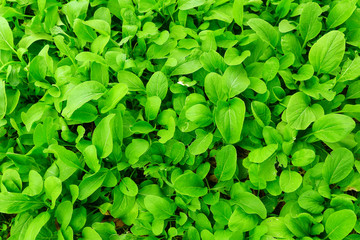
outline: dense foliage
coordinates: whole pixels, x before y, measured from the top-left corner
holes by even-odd
[[[49,0],[2,0],[0,9],[0,238],[14,240],[57,239],[111,240],[124,239],[264,240],[275,239],[360,239],[360,203],[358,199],[360,188],[360,56],[360,1],[353,0],[323,1],[299,0],[85,0],[63,1]]]

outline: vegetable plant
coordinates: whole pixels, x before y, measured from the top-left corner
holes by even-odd
[[[70,240],[74,239],[93,240],[150,239],[231,240],[309,239],[352,240],[360,239],[359,207],[360,175],[360,0],[266,0],[74,0],[70,1],[48,0],[5,0],[0,2],[0,239],[21,240],[49,239]]]

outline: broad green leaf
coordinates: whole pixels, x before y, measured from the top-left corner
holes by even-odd
[[[20,193],[4,192],[0,193],[0,212],[2,213],[11,214],[15,214],[27,211],[31,209],[35,210],[40,208],[44,206],[43,202],[37,199]]]
[[[188,172],[186,173],[181,175],[175,180],[174,185],[175,190],[181,194],[193,197],[200,197],[206,195],[208,191],[207,188],[204,187],[204,183],[200,176],[192,172]]]
[[[7,97],[5,89],[5,82],[2,80],[0,80],[0,121],[5,116],[7,109]]]
[[[215,110],[215,119],[216,125],[220,132],[226,143],[233,144],[239,141],[241,136],[242,129],[245,116],[245,104],[241,99],[237,98],[233,98],[227,102],[221,101],[219,103]]]
[[[148,82],[146,86],[146,92],[148,97],[157,96],[162,100],[164,99],[167,93],[168,87],[168,82],[167,78],[164,73],[160,72],[155,72],[151,77]]]
[[[288,103],[286,113],[286,118],[290,127],[291,127],[297,130],[304,130],[308,128],[310,124],[316,120],[316,116],[315,116],[314,112],[310,106],[310,97],[305,94],[301,92],[298,92],[291,96],[291,97]]]
[[[238,206],[232,214],[230,218],[228,223],[229,227],[230,230],[234,232],[238,231],[243,232],[247,232],[253,229],[258,223],[258,217],[255,215],[248,214],[242,210]]]
[[[178,6],[180,10],[187,10],[203,5],[205,2],[205,0],[179,0],[178,2]]]
[[[185,75],[193,73],[199,70],[202,66],[201,62],[198,60],[191,60],[193,61],[186,62],[180,65],[174,69],[170,75],[172,76],[181,75]]]
[[[113,126],[112,121],[115,115],[116,114],[111,114],[106,117],[102,119],[95,129],[92,138],[92,143],[96,148],[99,157],[101,158],[105,158],[110,155],[113,149],[113,145],[112,124]]]
[[[131,178],[127,177],[126,177],[122,179],[119,185],[120,190],[126,195],[131,196],[136,196],[138,193],[138,188],[136,184]]]
[[[316,37],[320,32],[322,27],[321,20],[320,22],[319,17],[322,13],[322,9],[317,3],[313,2],[308,2],[304,7],[301,14],[298,27],[300,33],[304,41],[304,46],[309,41]]]
[[[167,219],[171,217],[174,213],[176,209],[176,205],[169,200],[169,199],[154,195],[146,195],[144,199],[144,204],[146,209],[157,219]]]
[[[47,198],[51,200],[51,208],[52,210],[55,206],[57,198],[59,197],[62,191],[62,183],[60,179],[54,176],[50,176],[46,178],[44,182],[44,188]]]
[[[82,20],[78,19],[75,19],[74,24],[74,32],[78,38],[82,39],[82,40],[90,42],[94,41],[97,36],[94,30],[90,27],[84,24]]]
[[[83,153],[86,165],[92,170],[95,172],[99,171],[101,166],[98,159],[96,147],[93,145],[89,145],[84,149]]]
[[[9,25],[7,20],[4,17],[0,16],[0,49],[3,50],[13,50],[14,45],[13,38],[13,33]]]
[[[352,132],[356,125],[354,120],[352,118],[345,115],[337,114],[331,113],[333,114],[328,114],[316,120],[312,128],[313,134],[322,141],[332,143],[340,141],[345,138],[348,134]]]
[[[259,198],[251,193],[247,192],[238,192],[233,196],[232,200],[238,205],[248,214],[256,214],[263,219],[265,219],[267,215],[267,211],[264,204],[263,203]]]
[[[270,124],[271,120],[271,114],[270,110],[267,106],[267,105],[261,102],[257,101],[253,101],[251,104],[251,109],[254,117],[257,123],[262,127],[268,126]]]
[[[34,218],[27,229],[24,238],[30,240],[35,240],[43,227],[46,223],[50,220],[51,216],[49,212],[42,212]]]
[[[121,100],[128,92],[128,88],[126,84],[120,83],[115,85],[104,95],[104,99],[105,98],[103,101],[99,102],[99,104],[101,107],[101,113],[105,113],[116,107],[116,106]]]
[[[209,125],[213,122],[213,116],[209,108],[206,106],[202,104],[197,104],[190,107],[190,108],[186,110],[186,118],[193,122],[202,127],[205,127]]]
[[[327,235],[330,240],[340,240],[345,238],[352,231],[355,226],[357,219],[356,215],[355,214],[352,210],[347,209],[343,209],[343,210],[338,211],[331,214],[327,219],[325,225],[325,230],[328,235]]]
[[[161,100],[160,98],[156,96],[151,96],[153,97],[148,97],[145,106],[145,113],[148,120],[153,120],[157,117],[161,104]]]
[[[81,181],[79,185],[79,197],[78,195],[79,200],[83,200],[87,198],[91,195],[98,189],[101,187],[106,177],[108,171],[102,170],[99,171],[89,176],[88,176]]]
[[[264,20],[259,18],[252,18],[246,22],[248,23],[248,24],[256,33],[263,41],[269,44],[274,48],[276,47],[279,41],[280,35],[279,37],[279,32],[270,24]]]
[[[347,60],[342,67],[342,69],[341,73],[338,78],[338,81],[341,82],[345,81],[354,80],[360,76],[360,72],[358,70],[360,67],[360,58],[357,54],[354,59],[355,60]]]
[[[346,178],[350,173],[353,169],[354,165],[354,158],[353,153],[349,150],[345,148],[337,148],[328,155],[325,161],[324,165],[322,169],[322,174],[324,179],[328,184],[332,184],[337,183]]]
[[[96,81],[87,81],[77,85],[73,88],[70,91],[67,95],[67,103],[65,108],[64,108],[62,113],[64,117],[70,118],[74,111],[78,109],[83,105],[88,102],[92,100],[96,100],[100,98],[105,92],[105,87],[100,83]]]
[[[309,64],[304,64],[306,65],[301,66],[297,73],[292,75],[293,78],[298,81],[304,81],[309,79],[313,76],[314,72],[314,70],[313,66]]]
[[[149,142],[143,139],[133,139],[131,143],[127,146],[125,151],[125,155],[128,159],[130,164],[135,164],[139,159],[149,148]]]
[[[287,170],[285,170],[281,172],[279,181],[281,189],[286,193],[290,193],[295,191],[301,186],[302,182],[302,177],[298,172]]]
[[[270,144],[270,145],[260,148],[258,148],[250,152],[248,156],[249,160],[250,161],[256,163],[261,163],[267,160],[272,157],[277,150],[278,149],[278,145],[276,144]]]
[[[245,70],[242,66],[231,66],[226,69],[224,73],[223,77],[222,77],[226,87],[226,94],[228,98],[232,98],[236,96],[246,90],[250,84],[250,80],[248,79],[247,74]]]
[[[198,155],[203,153],[207,150],[211,143],[213,139],[213,135],[211,132],[209,133],[200,129],[198,129],[195,131],[196,135],[196,140],[193,141],[189,147],[189,149],[190,153],[194,155]]]
[[[310,190],[303,193],[299,196],[298,203],[300,207],[304,209],[313,214],[319,214],[323,211],[325,207],[323,206],[324,198],[317,192],[313,190]]]
[[[297,151],[292,155],[292,159],[291,160],[294,166],[297,166],[302,167],[308,165],[314,161],[316,156],[314,151],[310,149],[301,149]]]
[[[223,77],[216,73],[212,73],[214,72],[210,73],[206,76],[204,84],[205,92],[207,96],[211,102],[216,103],[219,101],[224,100],[226,99],[225,90],[224,91],[225,82]]]
[[[217,153],[216,158],[216,160],[217,164],[214,173],[215,175],[219,181],[224,181],[231,180],[233,177],[235,173],[237,164],[237,155],[235,147],[231,145],[228,145],[224,147]]]
[[[65,163],[69,167],[82,169],[80,162],[78,158],[75,153],[69,150],[62,146],[53,144],[49,146],[49,147],[46,151],[50,153],[54,153],[57,158],[58,159]]]
[[[145,91],[145,88],[143,83],[140,78],[133,73],[131,72],[122,70],[118,72],[117,78],[120,84],[121,83],[127,84],[129,91]]]
[[[273,80],[276,76],[277,72],[278,73],[280,65],[279,60],[275,57],[270,57],[265,63],[262,70],[262,75],[263,79],[267,82]]]
[[[309,54],[309,62],[313,65],[314,69],[318,74],[323,73],[330,73],[338,67],[342,60],[345,52],[345,41],[344,34],[339,31],[335,30],[330,32],[329,32],[322,36],[311,48]]]
[[[328,16],[326,20],[326,24],[329,29],[334,28],[344,23],[352,14],[356,8],[356,1],[349,0],[345,0],[340,2],[334,5],[334,6],[330,11]]]
[[[233,14],[235,23],[239,25],[241,28],[243,25],[244,9],[244,5],[245,1],[243,0],[235,0],[233,6]]]
[[[84,228],[83,228],[82,232],[82,236],[84,240],[102,240],[101,236],[92,228],[90,227],[86,227]]]
[[[245,59],[251,55],[251,52],[248,50],[243,51],[240,55],[240,52],[235,48],[231,48],[227,49],[224,56],[224,60],[226,64],[231,66],[234,65],[240,65]]]
[[[61,225],[61,228],[65,230],[70,223],[72,217],[73,211],[73,204],[69,201],[64,201],[60,203],[56,209],[55,214],[55,216],[57,220]]]
[[[34,196],[38,195],[42,192],[43,188],[43,179],[41,175],[36,171],[34,170],[30,170],[29,175],[29,186],[27,187],[23,190],[23,194],[25,194],[29,196]]]
[[[210,209],[216,222],[223,225],[227,225],[232,214],[232,212],[231,207],[229,203],[223,200],[219,201],[210,207]]]

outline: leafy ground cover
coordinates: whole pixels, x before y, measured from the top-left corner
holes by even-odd
[[[40,0],[3,0],[0,9],[0,239],[22,240],[45,239],[119,240],[124,239],[262,240],[279,239],[360,239],[359,207],[360,175],[360,80],[360,1],[261,0],[76,0],[72,1]]]

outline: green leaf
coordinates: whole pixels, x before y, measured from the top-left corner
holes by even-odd
[[[276,144],[270,144],[270,145],[260,148],[258,148],[250,152],[248,156],[249,160],[250,161],[256,163],[261,163],[267,160],[272,157],[277,150],[278,149],[278,145]]]
[[[3,50],[14,50],[13,35],[13,33],[9,25],[7,20],[4,17],[0,16],[0,49]]]
[[[43,202],[37,199],[20,193],[2,192],[0,194],[0,212],[2,213],[11,214],[15,214],[25,212],[31,210],[35,210],[40,208],[44,206]]]
[[[340,141],[346,137],[356,126],[355,121],[350,117],[344,115],[336,114],[328,114],[316,120],[312,128],[312,131],[315,136],[321,140],[327,142],[332,143]]]
[[[318,74],[323,73],[330,73],[338,67],[342,60],[345,52],[345,41],[344,34],[339,31],[335,30],[330,32],[329,32],[322,36],[311,48],[309,54],[309,62],[313,65],[314,69]]]
[[[319,214],[323,211],[325,207],[323,205],[324,200],[322,196],[317,192],[313,190],[310,190],[303,193],[299,196],[298,202],[300,207],[304,209],[313,214]]]
[[[148,97],[157,96],[162,100],[164,99],[167,93],[168,87],[168,82],[167,78],[164,73],[160,72],[155,72],[151,77],[148,82],[146,86],[146,92]]]
[[[176,178],[174,185],[175,190],[181,194],[193,197],[200,197],[206,195],[208,191],[207,188],[204,187],[204,183],[200,176],[192,172],[188,172],[184,174],[183,174]]]
[[[226,88],[226,94],[228,98],[232,98],[238,95],[246,90],[250,84],[250,80],[248,79],[247,74],[245,70],[242,66],[231,66],[233,67],[228,67],[225,71],[223,76],[223,80],[225,84]]]
[[[330,11],[328,16],[326,20],[326,24],[329,29],[334,28],[344,23],[352,14],[355,11],[356,7],[356,1],[349,0],[345,0],[340,2],[334,5],[334,6]]]
[[[34,170],[30,170],[29,175],[29,186],[27,187],[23,190],[23,194],[25,194],[29,196],[34,196],[38,195],[42,192],[43,188],[43,179],[41,175],[37,172]]]
[[[337,183],[346,178],[350,173],[353,169],[354,165],[354,157],[351,151],[345,148],[337,148],[328,155],[325,161],[324,165],[322,169],[322,174],[324,179],[328,184],[332,184]]]
[[[209,125],[213,122],[213,116],[209,108],[206,106],[202,104],[197,104],[190,107],[190,108],[186,110],[186,118],[193,122],[202,127],[205,127]]]
[[[262,74],[263,79],[267,82],[273,80],[276,76],[277,72],[278,73],[280,65],[279,60],[275,57],[270,57],[265,63],[263,67]]]
[[[243,26],[244,8],[244,0],[235,0],[233,6],[233,14],[235,23],[241,27]]]
[[[298,71],[297,74],[293,74],[292,77],[297,81],[304,81],[309,79],[313,76],[314,72],[313,66],[309,64],[306,64],[302,66],[301,67]]]
[[[194,155],[198,155],[203,153],[207,150],[211,143],[213,138],[213,134],[211,133],[207,133],[207,132],[200,129],[198,129],[195,131],[196,135],[196,140],[193,141],[189,147],[189,149],[190,153]]]
[[[100,98],[105,92],[105,87],[100,83],[96,81],[87,81],[77,85],[73,88],[70,91],[67,95],[67,104],[62,113],[64,117],[70,118],[74,111],[78,109],[86,103],[90,101],[91,100],[96,100]]]
[[[179,0],[178,3],[178,8],[181,10],[187,10],[203,5],[205,2],[205,0]]]
[[[238,205],[248,214],[256,214],[263,219],[265,219],[267,215],[267,211],[264,204],[263,203],[258,197],[248,192],[238,192],[233,196],[232,200]]]
[[[315,116],[314,112],[310,106],[310,101],[311,103],[310,97],[305,94],[301,92],[298,92],[291,96],[291,97],[288,103],[286,113],[286,118],[288,122],[291,127],[297,130],[304,130],[308,128],[310,124],[316,120],[316,116]]]
[[[116,106],[121,100],[128,92],[128,86],[122,83],[118,83],[120,84],[115,84],[104,96],[105,99],[103,101],[99,102],[100,108],[101,106],[101,113],[106,113],[112,109],[114,109]]]
[[[7,97],[5,89],[5,82],[2,80],[0,80],[0,120],[3,119],[6,113],[7,109]]]
[[[338,78],[338,81],[341,82],[352,80],[353,80],[359,77],[360,76],[360,72],[358,70],[360,67],[360,59],[359,55],[356,55],[353,61],[349,60],[346,61],[343,66],[342,69],[341,73]]]
[[[239,208],[236,208],[234,212],[232,214],[229,220],[228,225],[229,225],[229,229],[234,232],[238,231],[243,232],[247,232],[255,228],[258,223],[258,218],[257,216],[248,214]]]
[[[149,142],[145,140],[141,139],[133,139],[131,143],[127,146],[125,152],[125,156],[129,159],[129,163],[131,164],[135,164],[139,159],[149,148]]]
[[[79,197],[78,195],[79,200],[83,200],[87,198],[91,195],[98,189],[101,187],[106,177],[108,171],[102,170],[99,171],[89,176],[88,176],[81,181],[79,187]]]
[[[306,43],[314,38],[320,33],[322,26],[319,16],[322,14],[322,10],[320,6],[317,3],[313,2],[310,2],[306,3],[302,11],[299,22],[298,28],[301,35],[304,41],[304,47]]]
[[[355,226],[357,219],[356,215],[355,214],[352,210],[347,209],[343,209],[343,210],[338,211],[331,214],[327,219],[325,225],[325,230],[329,239],[334,240],[340,240],[345,238],[352,231]]]
[[[24,238],[30,240],[35,240],[43,227],[46,223],[50,220],[51,216],[49,212],[43,212],[41,213],[33,219],[26,231]]]
[[[298,172],[287,170],[285,170],[281,172],[281,173],[279,181],[281,189],[286,193],[290,193],[295,191],[301,186],[302,182],[302,177]]]
[[[235,147],[231,145],[228,145],[224,147],[217,153],[216,158],[216,160],[217,164],[214,173],[215,175],[219,181],[224,181],[231,180],[233,177],[235,173],[237,164],[237,155]]]
[[[218,105],[215,110],[215,119],[216,125],[220,132],[226,143],[233,144],[239,141],[241,136],[242,128],[245,116],[245,104],[240,98],[234,98],[227,102],[220,101]]]
[[[167,219],[171,217],[174,213],[176,209],[176,205],[169,200],[169,199],[161,197],[154,195],[146,195],[144,199],[144,204],[147,210],[157,219]]]
[[[214,103],[217,103],[217,101],[225,100],[227,98],[226,97],[224,89],[225,82],[223,77],[216,73],[211,72],[206,76],[204,84],[205,92],[210,101]]]
[[[262,127],[268,126],[270,124],[271,120],[271,113],[269,108],[264,103],[257,101],[253,101],[251,104],[251,109],[254,117],[257,123]]]
[[[95,172],[99,171],[101,166],[100,165],[99,160],[97,154],[97,150],[95,146],[93,145],[89,145],[84,149],[83,153],[86,165],[92,170]]]
[[[98,125],[96,127],[93,134],[92,142],[95,147],[100,158],[105,158],[110,155],[113,149],[113,145],[112,126],[112,121],[115,115],[116,114],[111,114],[106,117],[102,119]]]
[[[292,159],[291,160],[294,166],[297,166],[302,167],[308,165],[314,161],[316,156],[314,151],[310,149],[301,149],[297,151],[292,155]]]
[[[62,191],[62,183],[60,179],[54,176],[50,176],[46,178],[44,182],[44,188],[47,198],[51,200],[51,208],[52,210],[55,206],[57,198],[59,197]]]
[[[231,48],[227,49],[224,56],[224,60],[226,64],[231,66],[234,65],[240,65],[245,59],[251,55],[251,52],[248,50],[243,51],[240,55],[240,52],[235,48]]]
[[[145,91],[145,88],[143,83],[138,76],[137,76],[131,72],[125,71],[124,72],[123,70],[118,72],[117,78],[119,82],[119,83],[123,83],[127,85],[130,92],[131,91]]]
[[[264,20],[259,18],[251,18],[251,19],[247,21],[247,23],[256,33],[263,41],[269,44],[274,48],[276,47],[279,41],[279,32],[270,24]]]
[[[221,200],[210,207],[211,212],[212,212],[214,220],[218,223],[223,225],[227,225],[232,214],[232,212],[231,207],[229,203],[223,200]]]
[[[119,186],[120,189],[125,195],[132,196],[132,197],[137,195],[138,193],[138,188],[136,184],[131,178],[127,177],[126,177],[122,179]]]
[[[72,217],[73,211],[73,204],[69,201],[62,201],[58,206],[55,212],[55,216],[57,220],[61,225],[61,228],[65,230],[70,223]]]

